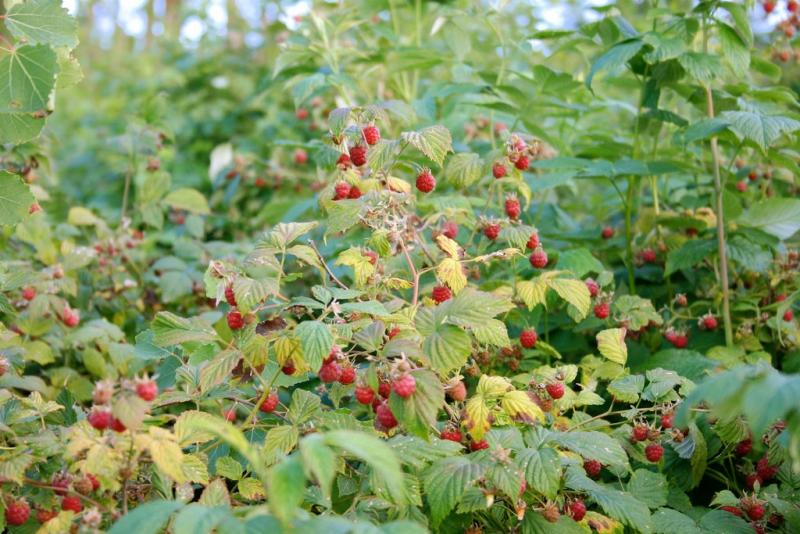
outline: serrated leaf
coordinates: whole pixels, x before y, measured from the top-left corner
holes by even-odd
[[[678,57],[678,61],[691,77],[700,82],[706,84],[719,77],[723,74],[721,63],[718,56],[697,52],[687,52]]]
[[[600,332],[596,335],[599,353],[611,361],[625,366],[627,359],[627,347],[625,341],[626,333],[626,329],[622,328],[617,328],[613,329],[607,329]]]
[[[496,319],[488,319],[481,325],[472,329],[472,332],[476,340],[480,343],[502,348],[510,346],[512,344],[509,338],[505,323]]]
[[[419,150],[430,159],[440,166],[443,164],[445,156],[448,152],[452,152],[452,137],[449,130],[445,127],[440,125],[434,125],[418,131],[401,133],[401,138],[405,141]]]
[[[217,354],[214,358],[201,368],[199,381],[200,391],[204,393],[227,380],[242,358],[242,353],[237,350],[226,350]]]
[[[334,339],[327,324],[317,321],[304,321],[297,325],[293,336],[299,341],[302,348],[304,360],[314,372],[319,371],[323,361],[329,354],[333,346]]]
[[[431,510],[431,523],[435,527],[446,517],[459,502],[465,493],[483,474],[484,468],[477,464],[472,463],[468,458],[457,456],[436,461],[425,473],[423,479],[424,494]]]
[[[591,304],[591,297],[589,291],[584,282],[580,280],[559,278],[549,279],[549,287],[555,291],[564,300],[573,306],[578,312],[578,316],[581,320],[587,315]]]
[[[191,188],[180,188],[171,192],[162,199],[164,203],[173,208],[186,211],[195,214],[206,215],[210,213],[208,202],[204,195],[195,189]]]
[[[489,419],[490,411],[482,395],[476,394],[469,398],[465,407],[466,416],[463,421],[473,440],[478,441],[482,439],[484,435],[491,427]]]
[[[633,403],[637,402],[645,384],[645,377],[641,375],[628,375],[614,380],[608,384],[608,391],[619,401],[629,403]]]
[[[738,222],[742,225],[760,229],[783,240],[787,240],[800,230],[800,199],[788,198],[774,198],[762,200],[751,206],[749,210],[739,217]]]
[[[530,312],[536,305],[540,304],[544,305],[546,302],[546,293],[548,288],[547,281],[540,277],[538,277],[531,281],[525,281],[519,282],[516,286],[517,295],[520,297],[527,307]]]
[[[243,473],[243,469],[240,463],[234,459],[228,456],[221,457],[216,460],[215,469],[216,476],[221,476],[227,478],[227,479],[236,481],[242,478]]]
[[[287,526],[295,515],[296,509],[302,502],[306,479],[300,461],[295,457],[288,457],[270,470],[268,479],[270,511]]]
[[[624,65],[639,52],[644,43],[641,39],[636,38],[620,42],[616,44],[603,54],[594,60],[585,81],[586,86],[591,89],[592,82],[596,74],[604,70],[616,70]]]
[[[354,272],[354,279],[358,287],[362,287],[366,285],[369,279],[375,271],[375,267],[370,261],[369,257],[365,256],[361,250],[352,246],[351,248],[340,253],[334,265],[345,265],[353,268]]]
[[[315,416],[321,405],[321,400],[319,396],[302,389],[295,389],[292,394],[292,400],[286,415],[291,422],[296,425],[300,425],[309,421]]]
[[[15,225],[24,219],[28,214],[29,208],[36,201],[28,187],[20,177],[0,169],[0,225]],[[2,120],[2,115],[0,115],[0,120]]]
[[[140,505],[130,512],[122,516],[109,530],[109,534],[129,534],[135,532],[138,534],[158,534],[166,524],[172,514],[178,510],[184,507],[184,503],[177,501],[154,500]]]
[[[677,248],[669,252],[665,268],[665,277],[679,270],[691,268],[703,261],[709,259],[709,257],[717,252],[717,245],[715,240],[708,239],[704,240],[698,239],[687,241]]]
[[[153,344],[160,347],[164,347],[189,342],[213,342],[217,340],[217,335],[213,328],[204,321],[198,318],[182,318],[170,312],[158,312],[151,325],[153,332]]]
[[[483,170],[483,163],[478,155],[473,153],[459,153],[452,156],[449,160],[446,168],[445,175],[448,181],[459,187],[466,187],[478,181],[481,177]]]
[[[445,283],[456,293],[460,292],[467,284],[467,279],[460,263],[457,259],[451,258],[445,258],[437,267],[436,271],[437,277]]]
[[[534,402],[533,402],[525,391],[509,391],[502,396],[501,405],[504,411],[510,416],[514,418],[518,417],[528,421],[535,421],[544,422],[544,414],[540,407]]]
[[[643,469],[637,469],[632,475],[627,487],[627,491],[646,504],[652,509],[661,507],[666,505],[669,491],[669,483],[664,475]]]
[[[513,308],[513,303],[506,297],[469,288],[464,290],[452,299],[447,305],[446,311],[448,320],[453,323],[472,328],[480,327],[488,320]]]
[[[23,40],[31,44],[46,44],[55,47],[61,47],[74,48],[78,45],[76,20],[61,5],[60,0],[28,0],[11,7],[5,17],[6,28],[18,39]]]
[[[299,448],[304,468],[309,475],[318,482],[323,495],[330,500],[331,492],[331,486],[336,475],[337,461],[336,455],[332,449],[324,444],[323,439],[319,434],[313,434],[304,438],[300,441]]]
[[[53,90],[58,69],[56,53],[48,46],[42,45],[22,46],[5,55],[0,61],[0,111],[7,113],[33,112],[46,110],[50,94]]]
[[[721,46],[723,55],[735,74],[738,76],[745,76],[749,70],[750,60],[750,52],[747,45],[740,36],[733,28],[726,24],[718,21],[717,26]]]
[[[560,487],[561,477],[562,473],[560,459],[558,454],[554,449],[547,447],[538,449],[526,448],[521,450],[517,456],[517,460],[525,469],[525,478],[530,487],[550,499],[554,499]]]
[[[375,145],[371,146],[367,152],[367,166],[372,170],[377,172],[385,169],[393,161],[397,154],[399,149],[399,142],[395,140],[381,139]],[[396,188],[400,183],[394,183]],[[402,181],[395,178],[394,181]]]
[[[678,511],[667,508],[660,508],[654,512],[652,516],[654,528],[654,534],[672,534],[676,533],[687,534],[704,534],[704,531],[700,529],[692,518]]]
[[[605,465],[614,465],[623,466],[628,464],[628,458],[622,446],[615,440],[609,436],[600,432],[576,432],[563,432],[555,433],[548,437],[548,441],[555,443],[580,455],[585,458],[594,459]]]
[[[753,141],[765,154],[768,147],[772,146],[786,134],[796,131],[800,126],[800,121],[788,117],[775,115],[768,115],[755,108],[747,110],[735,111],[726,111],[721,114],[720,118],[730,123],[730,128],[739,138]]]

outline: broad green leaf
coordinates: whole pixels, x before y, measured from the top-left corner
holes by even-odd
[[[300,342],[303,352],[303,356],[306,362],[313,371],[317,372],[320,368],[324,359],[328,356],[333,346],[334,339],[329,327],[326,324],[319,321],[304,321],[297,325],[294,334],[295,338]]]
[[[470,337],[462,328],[452,325],[442,325],[433,333],[425,338],[423,344],[423,351],[430,359],[433,370],[445,374],[452,370],[460,368],[465,364],[470,354],[472,345]]]
[[[17,39],[26,41],[30,44],[46,44],[55,47],[75,48],[78,43],[76,21],[61,4],[61,0],[26,0],[25,2],[14,5],[7,13],[5,19],[6,27]]]
[[[466,327],[475,328],[482,326],[488,320],[513,308],[513,304],[510,299],[474,289],[468,288],[457,295],[447,305],[447,316],[449,321]]]
[[[750,59],[750,52],[748,46],[734,29],[728,25],[722,22],[718,22],[717,25],[723,55],[736,76],[745,76],[749,69]]]
[[[715,240],[709,239],[703,240],[695,239],[687,241],[678,248],[672,250],[668,253],[664,276],[667,276],[679,270],[692,268],[699,263],[709,258],[717,252],[717,244]]]
[[[615,328],[601,331],[596,336],[599,352],[606,358],[613,362],[625,365],[627,358],[627,346],[625,342],[626,330],[623,328]]]
[[[554,433],[548,437],[548,441],[555,443],[586,458],[594,459],[605,465],[625,466],[628,462],[628,458],[622,446],[615,440],[609,436],[600,432],[589,432],[575,431]]]
[[[24,219],[28,214],[29,208],[36,201],[28,187],[19,176],[0,170],[0,225],[15,225]],[[0,115],[0,120],[2,120],[2,115]]]
[[[323,443],[323,438],[318,434],[312,434],[300,440],[299,449],[303,463],[303,467],[306,471],[310,478],[314,479],[319,483],[321,491],[326,498],[330,500],[331,494],[331,488],[333,481],[336,476],[337,463],[337,459],[336,455],[332,449]]]
[[[467,457],[456,456],[437,461],[427,470],[423,476],[424,495],[431,509],[431,523],[435,528],[448,515],[459,502],[468,488],[472,486],[484,474],[484,467],[474,463]]]
[[[172,345],[176,345],[188,342],[213,342],[217,340],[217,335],[213,328],[206,322],[198,318],[182,318],[170,312],[158,312],[151,325],[154,334],[153,339],[153,344],[159,347],[164,347]]]
[[[0,111],[0,144],[10,143],[13,144],[21,144],[36,138],[40,133],[46,122],[44,118],[38,118],[29,113],[8,113]]]
[[[768,147],[772,146],[786,134],[796,131],[800,126],[800,121],[788,117],[775,115],[768,115],[754,107],[748,110],[723,112],[719,117],[730,123],[730,129],[741,139],[752,141],[765,153]]]
[[[620,42],[616,44],[603,54],[594,60],[585,81],[586,86],[591,89],[592,82],[595,75],[604,70],[616,70],[624,65],[637,54],[644,44],[641,39],[636,38]]]
[[[667,504],[667,499],[669,491],[669,485],[665,476],[645,469],[637,469],[632,475],[627,487],[627,491],[646,504],[652,509],[659,508]]]
[[[648,509],[647,505],[632,495],[618,490],[603,487],[590,492],[590,495],[597,504],[602,508],[605,513],[627,525],[636,531],[646,534],[652,532],[653,528],[652,518]]]
[[[446,169],[445,176],[451,183],[459,187],[466,187],[478,181],[481,177],[483,170],[483,163],[478,155],[473,153],[460,153],[452,156],[449,160]]]
[[[723,510],[711,510],[701,517],[698,524],[706,532],[733,534],[752,534],[753,530],[752,526],[741,518]]]
[[[525,469],[525,478],[530,487],[539,492],[549,499],[554,499],[560,489],[562,472],[559,455],[555,450],[549,447],[543,447],[539,449],[525,448],[520,451],[517,456],[517,460]]]
[[[502,321],[495,319],[488,319],[481,325],[472,329],[472,332],[477,342],[502,348],[510,346],[512,344],[509,338],[506,325]]]
[[[578,311],[578,320],[587,316],[591,303],[591,299],[589,291],[585,283],[580,280],[561,278],[554,278],[549,281],[549,286],[564,300],[573,306]]]
[[[50,94],[54,87],[58,69],[56,53],[49,46],[37,45],[35,46],[22,46],[15,49],[0,60],[0,112],[9,113],[34,112],[46,110]]]
[[[203,504],[196,502],[188,505],[177,514],[171,528],[172,534],[209,534],[221,524],[230,514],[229,510],[223,506],[211,506],[204,502]],[[208,489],[202,494],[205,496]]]
[[[678,511],[667,508],[660,508],[654,512],[652,516],[654,528],[654,534],[673,534],[677,533],[686,534],[706,534],[696,524],[694,520],[688,516]]]
[[[216,475],[224,477],[231,480],[238,480],[242,478],[243,474],[243,469],[241,464],[236,460],[228,456],[218,458],[216,461],[215,468]]]
[[[296,513],[296,508],[302,503],[306,480],[302,465],[296,456],[286,458],[270,470],[268,478],[269,499],[270,511],[287,526]]]
[[[224,350],[216,355],[212,360],[208,362],[201,368],[199,381],[200,391],[204,393],[227,380],[242,358],[242,353],[237,350]]]
[[[431,160],[441,167],[448,152],[452,152],[452,137],[449,130],[445,127],[440,125],[434,125],[418,131],[408,132],[402,132],[401,137],[403,140],[416,148]]]
[[[109,530],[109,534],[158,534],[164,527],[172,514],[178,510],[184,507],[184,503],[177,501],[154,500],[138,506],[127,514],[121,517]]]
[[[563,251],[559,256],[555,268],[561,270],[569,271],[574,277],[581,278],[592,272],[597,273],[604,271],[604,267],[600,261],[592,255],[590,251],[585,248],[576,248]]]
[[[763,200],[755,204],[738,219],[739,224],[759,229],[783,240],[790,239],[800,228],[800,199],[788,198],[773,198]]]
[[[723,70],[718,56],[697,52],[687,52],[678,57],[678,61],[691,77],[700,82],[706,84],[722,76]]]
[[[608,391],[619,401],[629,403],[633,403],[637,402],[645,384],[645,377],[641,375],[629,375],[614,380],[608,384]]]
[[[296,427],[289,425],[281,425],[270,428],[265,437],[263,447],[263,454],[265,465],[272,465],[291,452],[297,444],[299,437],[299,432]]]
[[[203,194],[192,188],[180,188],[169,193],[163,200],[164,203],[173,208],[186,211],[197,214],[206,215],[210,213],[208,202]]]
[[[296,425],[300,425],[309,421],[315,416],[321,405],[321,400],[319,396],[302,389],[295,389],[292,394],[292,400],[286,415],[291,422]]]

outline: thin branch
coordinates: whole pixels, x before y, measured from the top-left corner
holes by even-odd
[[[324,258],[321,254],[314,241],[310,239],[308,241],[310,247],[313,249],[322,265],[330,278],[339,286],[344,289],[348,289],[348,287],[338,279],[328,266]]]
[[[413,287],[413,293],[412,306],[416,306],[418,302],[420,273],[416,269],[414,265],[411,257],[405,244],[402,238],[399,242],[402,250],[404,254],[411,273],[414,278]]]

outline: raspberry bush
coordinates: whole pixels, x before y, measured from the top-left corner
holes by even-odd
[[[79,3],[77,20],[55,0],[7,1],[1,13],[0,96],[0,527],[17,532],[495,532],[797,532],[800,528],[800,350],[796,312],[800,283],[796,67],[790,65],[796,2],[764,2],[753,10],[734,2],[619,4],[574,10],[586,16],[562,27],[534,31],[532,7],[524,3],[316,2],[298,18],[262,13],[258,21],[229,2],[224,36],[209,32],[195,48],[181,32],[180,2],[166,2],[162,36],[152,33],[153,7],[142,42],[114,33],[109,46]]]

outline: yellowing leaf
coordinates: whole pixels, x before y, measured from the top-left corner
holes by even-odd
[[[503,409],[510,417],[521,417],[532,420],[544,421],[544,414],[538,405],[531,400],[525,391],[511,391],[504,394],[501,403]]]
[[[92,226],[96,224],[101,220],[88,209],[81,207],[73,207],[69,209],[67,221],[71,224],[77,226]]]
[[[458,260],[453,258],[446,258],[441,262],[437,268],[437,276],[451,288],[455,294],[457,293],[467,286],[467,279]]]
[[[478,394],[488,397],[496,397],[501,395],[514,388],[506,378],[498,376],[482,375],[479,380],[476,390]]]
[[[365,286],[370,277],[375,271],[375,266],[370,262],[369,258],[364,255],[360,249],[353,247],[341,253],[335,263],[337,265],[345,265],[354,268],[354,278],[357,286]]]
[[[591,302],[591,297],[588,289],[583,281],[574,279],[557,278],[549,281],[549,285],[559,296],[577,309],[582,319],[588,313]]]
[[[615,329],[607,329],[598,333],[596,337],[599,351],[603,356],[612,361],[619,364],[624,365],[627,359],[627,347],[625,343],[626,328],[617,328]]]
[[[521,298],[529,310],[532,310],[536,305],[540,304],[545,305],[546,301],[546,292],[548,287],[546,281],[539,277],[531,281],[525,281],[519,282],[516,286],[517,295]]]
[[[302,353],[299,340],[286,336],[282,336],[277,338],[274,345],[275,352],[278,363],[282,366],[289,360],[293,360],[296,365],[302,358]]]
[[[176,436],[164,429],[157,427],[149,427],[149,434],[140,434],[136,439],[137,444],[141,447],[147,448],[153,461],[158,468],[178,483],[185,483],[187,480],[183,465],[184,459],[184,455],[181,448],[178,444]]]
[[[464,421],[470,434],[475,441],[481,440],[491,426],[489,419],[489,409],[484,400],[483,395],[477,394],[467,401],[465,409],[467,414]]]
[[[409,193],[411,190],[411,185],[406,181],[396,177],[390,176],[386,179],[386,183],[390,190],[397,192]]]
[[[441,234],[436,237],[436,240],[438,247],[452,258],[457,259],[459,258],[459,247],[458,243],[444,235]]]

